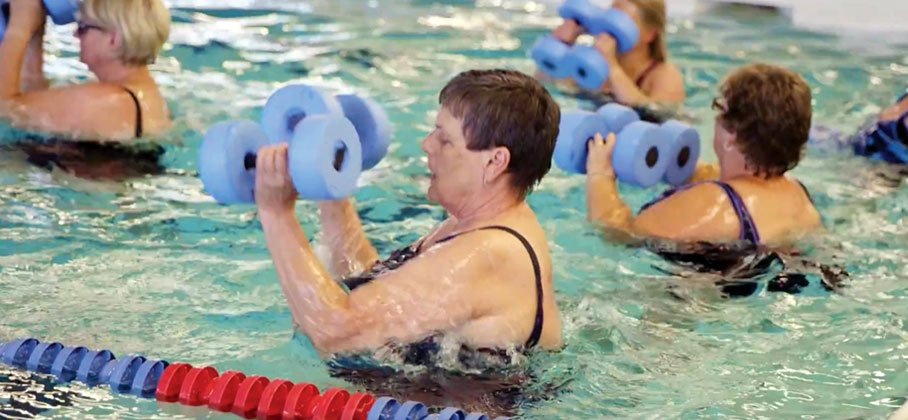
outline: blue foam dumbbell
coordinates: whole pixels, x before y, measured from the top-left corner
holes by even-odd
[[[663,139],[664,135],[657,125],[641,121],[633,110],[616,104],[603,106],[595,113],[587,111],[563,111],[554,153],[555,164],[562,169],[572,173],[586,174],[588,142],[598,133],[604,137],[609,133],[616,133],[616,143],[612,153],[612,165],[618,178],[623,182],[642,187],[648,187],[657,183],[664,176],[668,163],[668,144]]]
[[[362,154],[360,141],[352,122],[339,114],[318,114],[301,119],[295,126],[293,137],[289,140],[288,168],[295,187],[302,199],[321,200],[331,200],[345,197],[353,193],[362,168]],[[258,149],[267,142],[265,132],[252,121],[239,120],[221,122],[214,125],[206,132],[200,149],[199,172],[205,188],[217,201],[226,204],[254,202],[255,166]]]
[[[389,146],[392,134],[392,126],[384,110],[375,102],[369,98],[352,94],[342,94],[335,97],[342,107],[344,116],[352,123],[359,137],[362,154],[362,170],[367,170],[372,168],[380,162],[386,154]]]
[[[401,406],[395,399],[388,397],[382,397],[377,399],[367,414],[367,420],[392,420],[395,414]]]
[[[587,153],[588,141],[594,137],[597,132],[604,136],[611,130],[604,119],[591,111],[562,111],[559,127],[559,131],[553,155],[556,165],[566,171],[579,174],[586,174]]]
[[[78,346],[67,346],[60,351],[55,359],[51,368],[50,373],[56,376],[58,382],[70,382],[76,378],[76,374],[82,360],[89,351],[86,347]]]
[[[49,343],[41,343],[35,347],[26,363],[26,368],[31,371],[39,373],[50,373],[51,367],[57,356],[64,346],[60,343],[53,342]]]
[[[571,68],[565,65],[565,59],[571,50],[571,46],[565,43],[551,35],[544,35],[537,39],[531,49],[530,54],[531,57],[539,69],[549,76],[560,79],[571,75]]]
[[[260,123],[270,143],[274,144],[284,142],[289,142],[293,137],[297,125],[308,117],[325,114],[336,114],[343,115],[343,108],[337,99],[314,87],[301,84],[295,84],[282,87],[271,94],[267,100],[262,111]]]
[[[623,181],[642,187],[648,187],[656,184],[663,178],[668,166],[668,151],[669,147],[659,126],[648,122],[637,121],[630,124],[618,133],[612,159],[616,176]]]
[[[26,368],[26,364],[35,348],[41,343],[33,338],[23,338],[12,341],[4,347],[3,352],[0,356],[0,360],[5,364],[22,368]]]
[[[676,120],[669,120],[662,124],[660,128],[663,132],[668,145],[668,164],[664,178],[665,182],[674,186],[683,185],[694,173],[700,154],[701,141],[698,132],[691,127]]]
[[[301,84],[292,84],[277,90],[268,99],[261,114],[261,125],[270,143],[289,142],[294,136],[296,126],[308,117],[319,115],[332,114],[342,115],[352,122],[362,144],[362,170],[371,169],[385,156],[390,142],[392,127],[384,110],[371,99],[353,94],[344,94],[332,96],[313,86]]]
[[[571,51],[571,46],[565,43],[551,35],[543,35],[535,42],[530,53],[531,57],[542,71],[555,78],[562,78],[570,76],[572,72],[571,68],[565,65],[565,59]],[[588,0],[566,0],[558,9],[558,13],[564,20],[574,20],[581,26],[586,26],[588,22],[593,21],[596,15],[602,13],[602,9],[594,5]]]
[[[610,69],[607,61],[597,49],[591,46],[577,45],[564,58],[564,65],[580,87],[591,90],[599,90],[608,78]],[[600,14],[585,27],[590,34],[595,35],[606,33],[615,38],[617,45],[617,53],[623,53],[629,51],[637,42],[639,38],[639,30],[631,17],[619,9],[612,8]]]
[[[205,189],[216,201],[225,204],[252,203],[255,180],[254,172],[255,154],[260,148],[268,143],[267,135],[256,123],[246,120],[218,122],[206,131],[199,151],[199,174]]]
[[[55,24],[62,25],[74,22],[76,19],[76,13],[79,8],[79,4],[78,0],[44,0],[44,5],[47,12]],[[4,34],[10,17],[9,1],[2,1],[0,4],[0,31],[0,40],[2,40]]]

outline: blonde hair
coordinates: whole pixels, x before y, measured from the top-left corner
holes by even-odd
[[[141,65],[154,63],[169,35],[171,19],[169,11],[161,0],[84,0],[79,8],[81,16],[94,20],[107,29],[114,30],[120,35],[122,41],[118,51],[119,57],[124,63]]]
[[[667,18],[666,6],[664,0],[628,0],[632,3],[637,6],[644,24],[649,26],[657,31],[655,38],[649,45],[649,54],[656,60],[662,62],[667,60],[668,56],[668,51],[666,42],[665,29]]]

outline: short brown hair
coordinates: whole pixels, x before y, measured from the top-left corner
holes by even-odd
[[[512,70],[495,69],[491,70],[473,70],[462,72],[447,83],[439,95],[439,103],[457,118],[463,120],[463,128],[469,150],[486,150],[496,147],[506,147],[511,155],[508,171],[512,176],[512,184],[523,197],[539,182],[550,169],[552,157],[559,128],[560,108],[542,85],[535,79],[521,72]]]
[[[803,78],[795,72],[781,67],[759,63],[744,66],[732,72],[721,85],[720,92],[726,102],[726,108],[718,117],[723,127],[736,134],[736,144],[746,159],[748,166],[762,176],[768,178],[781,175],[797,166],[802,156],[804,146],[808,139],[812,116],[811,95],[809,87]]]

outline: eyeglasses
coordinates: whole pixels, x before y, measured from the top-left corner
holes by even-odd
[[[106,30],[102,27],[97,25],[89,24],[79,21],[77,24],[76,35],[80,37],[92,29],[104,32]]]

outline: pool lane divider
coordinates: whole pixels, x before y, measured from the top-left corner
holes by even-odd
[[[204,406],[220,412],[228,412],[244,418],[302,420],[490,420],[482,413],[466,413],[458,408],[448,407],[430,415],[427,405],[413,401],[400,402],[390,397],[377,398],[370,394],[358,392],[351,394],[346,390],[338,388],[328,388],[321,394],[317,386],[309,383],[294,383],[285,379],[271,379],[230,370],[220,373],[214,367],[195,367],[186,363],[173,363],[132,354],[118,359],[110,350],[94,350],[81,346],[67,346],[57,342],[42,342],[29,336],[0,344],[0,363],[38,373],[54,375],[60,383],[78,381],[90,386],[108,385],[113,392],[191,406]],[[506,420],[505,416],[494,420]]]

